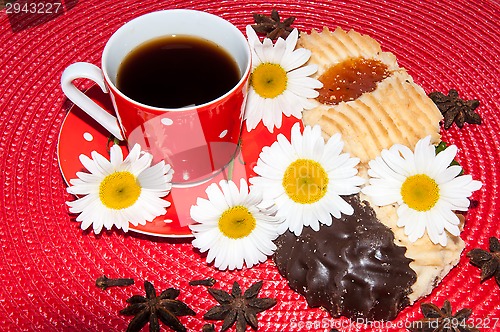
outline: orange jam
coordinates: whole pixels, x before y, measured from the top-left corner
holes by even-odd
[[[363,93],[375,90],[377,83],[388,77],[390,74],[386,65],[378,60],[361,58],[352,58],[331,67],[318,79],[323,83],[323,87],[319,91],[318,101],[324,104],[336,105],[343,101],[350,101],[360,97]]]

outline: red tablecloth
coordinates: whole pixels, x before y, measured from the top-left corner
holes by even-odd
[[[465,170],[484,183],[484,187],[473,195],[478,205],[469,211],[463,237],[467,246],[460,262],[426,300],[440,305],[448,298],[456,310],[467,306],[474,310],[471,322],[481,325],[488,319],[500,329],[500,289],[492,278],[480,285],[478,269],[470,265],[464,254],[474,247],[487,248],[489,236],[500,236],[499,182],[500,148],[500,4],[496,1],[439,0],[261,1],[204,0],[196,1],[173,0],[167,1],[63,0],[58,12],[41,14],[0,12],[0,179],[2,184],[0,198],[0,331],[122,331],[131,319],[118,314],[131,294],[143,294],[142,281],[150,280],[158,290],[172,287],[181,289],[180,298],[198,313],[181,319],[189,330],[200,331],[205,322],[201,316],[215,303],[204,288],[188,286],[189,280],[213,277],[218,280],[217,287],[229,290],[234,280],[245,288],[259,280],[265,280],[260,296],[277,297],[278,305],[259,315],[260,331],[327,331],[334,326],[342,331],[403,331],[405,323],[421,317],[418,304],[404,310],[390,328],[353,325],[346,319],[333,320],[321,309],[309,309],[302,297],[290,290],[271,260],[252,269],[235,272],[221,272],[205,264],[204,260],[192,247],[189,240],[174,240],[112,230],[99,235],[81,230],[64,202],[72,198],[67,192],[59,170],[57,151],[58,135],[64,118],[71,105],[60,90],[59,79],[64,68],[77,60],[99,64],[101,52],[107,39],[120,26],[136,16],[159,9],[188,8],[208,11],[226,18],[243,30],[246,24],[252,23],[252,12],[270,13],[273,7],[279,9],[282,17],[296,16],[295,27],[305,29],[339,26],[368,34],[380,41],[384,50],[395,52],[399,62],[427,92],[457,89],[463,98],[481,100],[479,111],[484,121],[481,126],[465,126],[461,131],[455,127],[443,133],[444,140],[457,145],[460,150],[458,158]],[[103,273],[111,277],[131,277],[137,281],[134,286],[103,291],[95,287],[95,279]],[[91,86],[89,82],[80,82],[81,89]]]

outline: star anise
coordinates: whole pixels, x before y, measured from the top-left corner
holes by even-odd
[[[205,313],[204,318],[211,320],[223,320],[221,332],[225,331],[231,327],[236,321],[236,332],[242,332],[246,330],[247,325],[250,325],[255,331],[258,326],[257,314],[270,308],[277,303],[275,299],[269,298],[257,298],[258,294],[262,286],[263,282],[261,281],[254,284],[243,293],[237,281],[233,283],[231,294],[219,289],[208,288],[209,293],[221,304],[215,306]]]
[[[189,283],[190,286],[202,286],[213,287],[216,282],[216,280],[212,277],[210,277],[206,279],[196,280],[191,280]]]
[[[215,328],[213,324],[204,324],[202,327],[202,332],[216,332]]]
[[[489,252],[485,250],[477,248],[473,249],[467,253],[467,257],[469,257],[471,264],[480,268],[481,268],[481,282],[482,282],[494,276],[497,284],[500,288],[500,242],[498,238],[494,237],[489,237]]]
[[[146,297],[139,295],[134,295],[125,301],[130,304],[119,312],[124,315],[132,315],[136,316],[130,322],[126,331],[139,331],[149,322],[149,331],[160,331],[159,319],[160,320],[175,331],[186,331],[186,329],[177,317],[189,315],[195,315],[196,313],[184,303],[176,299],[180,292],[179,290],[170,288],[162,292],[160,296],[156,296],[156,292],[151,282],[145,281],[144,286],[146,293]]]
[[[294,15],[290,17],[281,22],[279,14],[277,10],[273,9],[270,16],[262,14],[254,13],[253,17],[256,24],[250,26],[258,33],[266,34],[266,37],[272,40],[276,40],[280,37],[286,39],[293,29],[291,26],[295,19]]]
[[[444,128],[449,129],[452,125],[454,121],[459,128],[463,127],[464,123],[477,124],[481,124],[481,118],[479,114],[475,113],[475,109],[479,106],[480,102],[477,100],[464,100],[460,98],[457,91],[453,89],[448,91],[448,96],[436,91],[429,94],[429,96],[437,106],[444,118]]]
[[[420,320],[412,322],[412,326],[407,328],[413,332],[479,332],[479,329],[466,323],[472,313],[472,310],[468,308],[461,309],[453,315],[451,304],[446,299],[441,309],[437,305],[430,303],[421,303],[421,310],[424,318]]]

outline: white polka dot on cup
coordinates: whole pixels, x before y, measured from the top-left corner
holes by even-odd
[[[167,125],[168,126],[173,124],[173,120],[169,118],[163,118],[162,117],[161,122],[163,125]]]
[[[226,136],[228,132],[228,130],[226,130],[222,131],[219,135],[219,138],[222,138]]]
[[[87,141],[89,142],[93,141],[94,138],[92,134],[88,132],[86,132],[83,134],[83,138]]]

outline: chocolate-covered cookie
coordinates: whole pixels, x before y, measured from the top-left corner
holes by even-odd
[[[323,226],[316,232],[307,226],[298,237],[288,230],[276,240],[277,249],[274,255],[274,259],[279,271],[288,281],[291,288],[304,296],[311,307],[324,307],[334,317],[344,316],[354,319],[360,318],[368,320],[393,320],[401,310],[410,303],[408,296],[416,279],[416,274],[409,266],[411,260],[405,257],[406,248],[395,245],[393,231],[378,221],[374,212],[367,202],[361,202],[358,195],[344,197],[354,209],[354,214],[350,216],[342,215],[342,219],[334,219],[331,226]]]

